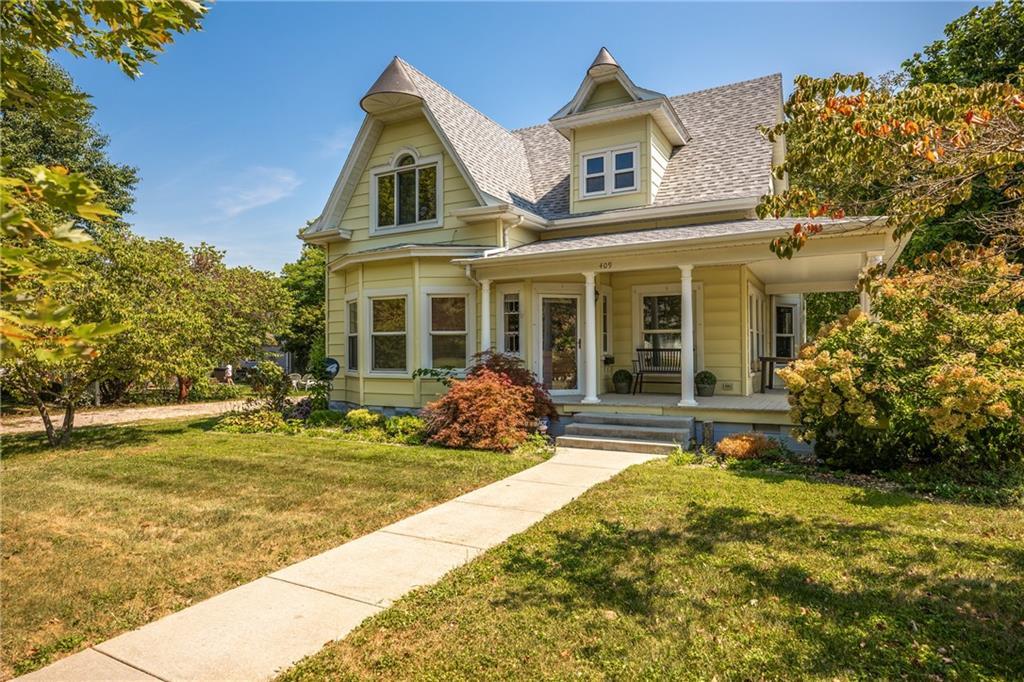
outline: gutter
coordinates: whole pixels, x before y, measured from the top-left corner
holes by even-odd
[[[307,235],[303,231],[296,234],[299,239],[308,243],[319,244],[335,241],[346,241],[351,240],[353,234],[352,230],[339,228],[334,229],[319,231]]]

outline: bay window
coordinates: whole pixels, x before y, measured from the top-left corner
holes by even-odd
[[[467,366],[468,349],[467,295],[429,295],[429,366],[433,368],[463,368]]]
[[[347,305],[347,369],[352,372],[357,372],[359,368],[358,359],[358,302],[355,300],[350,300]]]
[[[371,369],[376,372],[386,372],[403,373],[407,371],[407,298],[403,296],[369,298],[370,308]]]

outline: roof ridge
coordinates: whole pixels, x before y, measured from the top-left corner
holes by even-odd
[[[775,72],[768,74],[762,76],[735,82],[692,91],[669,96],[669,99],[701,94],[732,87],[749,84],[755,82],[775,78],[782,79],[782,72]]]

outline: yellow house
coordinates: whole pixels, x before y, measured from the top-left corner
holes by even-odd
[[[783,83],[779,74],[673,97],[636,85],[603,47],[569,102],[541,125],[509,131],[397,56],[360,101],[366,116],[321,215],[298,236],[327,250],[327,349],[342,367],[330,394],[336,404],[405,409],[421,407],[444,390],[436,380],[412,376],[417,368],[463,367],[484,348],[519,355],[551,392],[563,414],[644,414],[692,420],[786,432],[786,396],[762,387],[775,357],[791,357],[803,341],[803,295],[809,292],[853,290],[862,267],[882,259],[889,263],[900,248],[879,218],[833,221],[791,261],[779,261],[768,249],[769,240],[792,229],[795,219],[757,220],[754,211],[760,197],[785,187],[770,171],[786,152],[784,142],[768,143],[756,127],[781,120]],[[627,395],[612,393],[613,372],[646,368],[643,386]],[[707,369],[717,377],[714,397],[695,396],[694,374]]]

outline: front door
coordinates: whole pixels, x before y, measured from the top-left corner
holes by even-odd
[[[579,391],[579,367],[581,339],[579,333],[579,297],[570,295],[545,296],[541,296],[541,379],[544,387],[554,394],[575,393]]]

